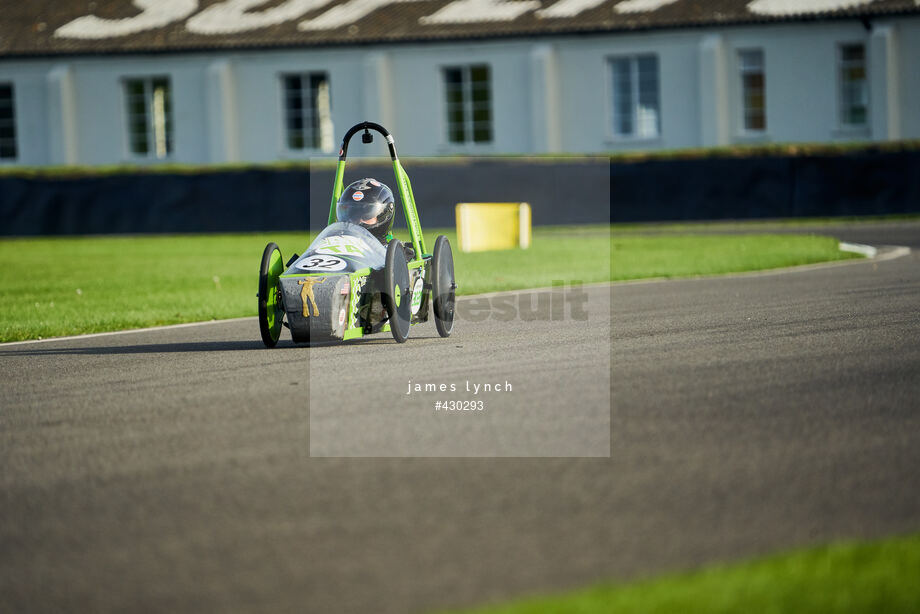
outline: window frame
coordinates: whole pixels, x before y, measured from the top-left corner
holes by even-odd
[[[0,155],[0,164],[9,164],[18,162],[21,155],[16,113],[17,108],[16,101],[16,91],[15,82],[13,80],[0,82],[0,87],[9,87],[10,93],[9,97],[10,117],[12,135],[10,138],[12,141],[12,156],[4,156]]]
[[[176,147],[175,107],[173,81],[171,74],[156,73],[124,76],[120,79],[123,98],[122,110],[124,115],[122,124],[125,128],[124,139],[126,157],[135,162],[160,162],[174,160]],[[147,144],[147,153],[136,152],[133,146],[134,134],[132,130],[133,117],[129,101],[130,94],[129,89],[133,83],[141,83],[144,97],[145,127],[145,137]],[[164,104],[163,112],[165,151],[164,155],[159,155],[157,151],[156,119],[154,109],[155,99],[154,82],[166,81],[168,104]]]
[[[766,54],[763,47],[740,47],[735,50],[735,58],[737,91],[736,98],[738,102],[737,110],[737,133],[742,137],[762,137],[767,135],[769,127],[767,108],[766,67]],[[753,72],[745,68],[742,58],[743,54],[752,52],[760,54],[760,74],[762,78],[762,100],[763,128],[748,128],[746,120],[747,116],[746,95],[744,78],[746,74]]]
[[[280,146],[284,155],[294,157],[331,153],[336,147],[333,110],[331,79],[331,71],[323,69],[310,69],[306,70],[285,70],[276,73],[278,86],[280,114]],[[300,95],[302,124],[300,129],[304,144],[301,148],[291,146],[290,135],[289,116],[287,79],[298,76],[301,80]],[[319,110],[319,94],[313,99],[311,82],[314,77],[323,79],[328,89],[328,140],[324,143],[323,135],[324,131],[323,120]],[[316,125],[316,130],[311,143],[306,138],[306,123],[302,121],[306,116],[304,102],[309,102],[310,115],[319,115]],[[303,87],[306,81],[308,87]]]
[[[655,51],[646,51],[606,56],[605,61],[605,84],[607,105],[605,110],[608,141],[615,143],[652,143],[663,139],[664,127],[662,108],[661,63],[660,55]],[[657,105],[657,111],[655,133],[651,135],[639,133],[638,127],[640,123],[639,111],[640,85],[639,60],[650,58],[655,61],[655,93]],[[628,62],[630,74],[630,104],[631,120],[633,129],[630,134],[621,133],[617,131],[616,113],[617,97],[614,88],[615,81],[614,68],[614,63],[625,60]]]
[[[846,41],[837,43],[835,52],[837,115],[837,127],[842,132],[860,132],[868,130],[871,122],[871,92],[869,78],[869,69],[868,46],[864,41]],[[865,106],[865,117],[863,123],[847,123],[846,118],[844,92],[844,71],[847,66],[843,56],[844,48],[858,46],[862,48],[863,54],[862,61],[864,90],[866,99]]]
[[[440,135],[443,148],[452,149],[470,149],[485,150],[494,146],[496,141],[495,100],[495,92],[493,86],[493,67],[489,62],[475,61],[461,64],[446,64],[439,66],[439,76],[442,106]],[[473,102],[473,83],[472,74],[473,70],[483,68],[487,71],[486,83],[488,94],[488,140],[480,141],[475,140],[476,122],[474,118],[475,104],[484,104]],[[451,125],[448,95],[448,84],[447,73],[452,70],[459,70],[461,74],[461,86],[463,93],[461,104],[464,111],[463,127],[464,131],[464,139],[461,143],[451,140]]]

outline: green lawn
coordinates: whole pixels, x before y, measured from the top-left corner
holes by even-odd
[[[461,614],[613,614],[617,613],[670,614],[723,614],[736,613],[781,614],[906,614],[920,612],[920,536],[909,536],[874,542],[841,543],[784,554],[736,564],[711,566],[695,572],[669,575],[639,582],[598,586],[566,594],[535,598],[472,610],[465,610]]]
[[[285,258],[309,244],[306,233],[17,239],[0,239],[0,342],[255,315],[259,260],[267,241],[279,243]],[[801,264],[852,257],[838,251],[835,239],[798,235],[643,236],[611,233],[610,226],[535,227],[531,249],[465,254],[458,252],[454,232],[445,231],[453,246],[460,294],[549,286],[557,281],[590,283],[639,278],[707,275]],[[430,250],[437,232],[425,233]]]
[[[840,252],[839,242],[832,238],[804,235],[752,234],[748,235],[696,235],[630,236],[615,235],[611,240],[613,270],[611,279],[622,280],[656,277],[681,277],[722,274],[730,272],[760,270],[857,257],[850,253]]]
[[[754,232],[758,233],[781,232],[804,227],[821,227],[823,232],[833,234],[834,229],[854,224],[878,224],[920,221],[920,213],[906,213],[861,216],[811,217],[714,221],[662,222],[642,222],[618,223],[611,226],[612,232],[619,234],[648,234],[723,233],[732,232],[745,233]]]

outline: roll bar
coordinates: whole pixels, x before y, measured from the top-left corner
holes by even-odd
[[[350,140],[357,133],[364,129],[364,134],[362,134],[362,142],[366,144],[373,142],[373,137],[369,130],[374,130],[383,136],[387,143],[390,155],[392,160],[396,161],[397,157],[394,138],[384,127],[376,123],[366,121],[355,125],[347,131],[342,142],[339,154],[339,160],[344,161],[347,156],[347,151]]]
[[[369,130],[375,131],[383,136],[387,143],[392,162],[398,190],[407,224],[416,256],[413,262],[421,260],[427,253],[423,234],[421,229],[411,183],[397,156],[394,139],[387,129],[377,123],[365,121],[351,127],[345,134],[339,153],[328,219],[328,224],[336,222],[336,204],[344,190],[343,182],[348,145],[354,135],[363,130],[362,142],[366,144],[373,142],[373,137]]]

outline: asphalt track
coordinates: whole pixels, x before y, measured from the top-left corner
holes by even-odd
[[[592,313],[607,309],[612,324],[610,458],[361,459],[309,457],[308,371],[374,368],[367,387],[421,371],[454,377],[450,364],[461,364],[471,380],[507,371],[527,380],[528,398],[544,399],[561,414],[581,402],[597,402],[596,387],[572,385],[598,354],[559,364],[557,348],[575,340],[597,351],[584,322],[461,322],[450,341],[434,338],[433,326],[403,347],[381,339],[347,351],[337,348],[261,350],[253,320],[34,344],[0,346],[0,611],[108,611],[423,612],[581,586],[606,579],[631,578],[842,538],[873,537],[920,530],[920,224],[834,228],[834,234],[846,240],[915,247],[905,258],[777,274],[589,288]],[[344,408],[375,407],[350,387],[340,391]],[[510,345],[509,328],[530,334],[530,346]],[[413,347],[425,355],[421,367],[411,361]],[[526,368],[512,364],[526,346]]]

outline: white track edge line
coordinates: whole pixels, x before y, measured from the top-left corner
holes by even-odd
[[[247,316],[245,317],[184,323],[114,331],[110,331],[69,336],[61,336],[11,342],[0,343],[0,349],[10,346],[58,341],[63,341],[76,340],[153,331],[187,328],[215,324],[254,319],[258,316]]]
[[[610,284],[615,285],[636,285],[667,282],[673,282],[712,279],[731,279],[764,276],[771,276],[789,273],[806,272],[816,270],[887,261],[896,259],[911,254],[911,248],[903,246],[883,246],[890,249],[873,258],[859,259],[853,259],[816,263],[743,272],[668,278],[664,277],[617,281]]]
[[[876,257],[878,252],[877,248],[870,245],[846,242],[840,242],[838,247],[840,251],[860,254],[868,258],[872,259]]]

